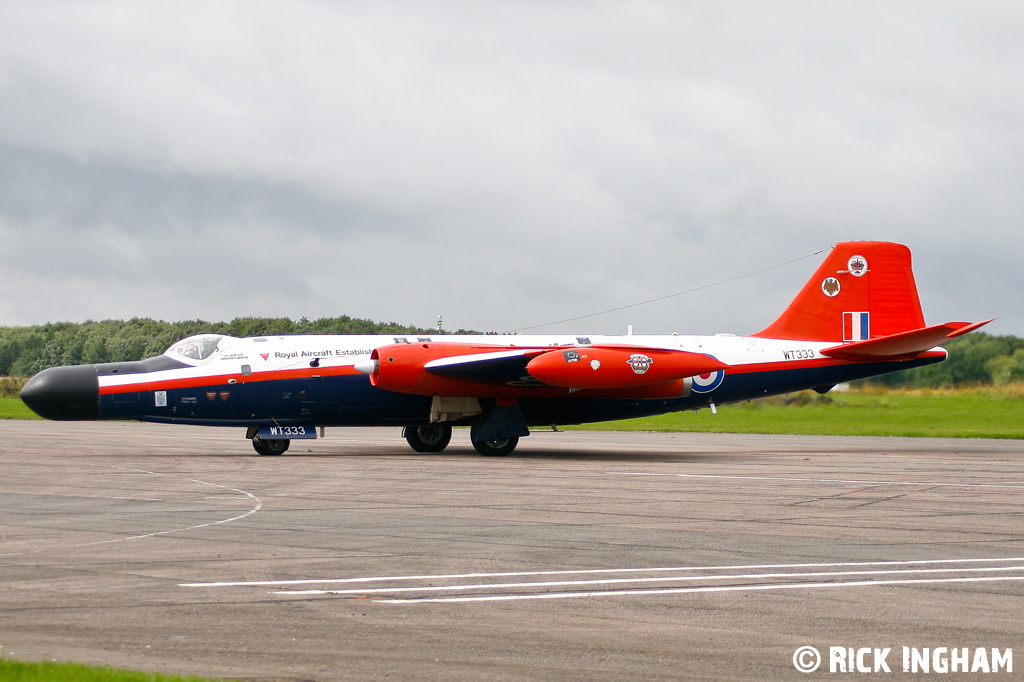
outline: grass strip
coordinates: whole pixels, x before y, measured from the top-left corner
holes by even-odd
[[[949,390],[933,389],[905,390],[865,389],[835,392],[821,396],[811,391],[718,407],[718,415],[705,408],[696,413],[687,411],[644,418],[567,427],[572,429],[630,431],[750,433],[777,434],[903,436],[910,437],[978,438],[1024,439],[1024,384],[1003,387]]]
[[[0,397],[0,419],[42,419],[29,409],[19,397]]]
[[[718,407],[718,415],[704,408],[696,413],[689,411],[644,418],[565,427],[569,429],[627,431],[751,433],[782,434],[1024,439],[1024,383],[1000,386],[965,389],[903,389],[865,388],[834,392],[821,396],[811,391]],[[0,419],[40,419],[17,397],[0,397]]]
[[[160,674],[67,662],[42,661],[38,662],[24,662],[0,658],[0,682],[217,682],[208,678]]]

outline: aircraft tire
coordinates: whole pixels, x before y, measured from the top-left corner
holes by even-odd
[[[258,435],[252,438],[253,446],[257,453],[264,456],[274,456],[281,455],[289,449],[290,443],[290,439],[271,439],[263,440]]]
[[[511,453],[517,446],[519,439],[518,437],[510,437],[508,438],[493,440],[473,440],[472,443],[478,453],[485,456],[505,456]]]
[[[444,424],[430,424],[418,426],[409,426],[404,429],[404,435],[408,443],[416,452],[429,453],[435,453],[443,451],[448,445],[452,436],[452,426]]]

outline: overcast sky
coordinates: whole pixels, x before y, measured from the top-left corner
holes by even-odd
[[[0,2],[0,326],[129,317],[224,320],[240,316],[329,317],[341,314],[429,327],[441,313],[448,329],[514,330],[617,307],[730,279],[820,251],[838,241],[876,238],[910,245],[927,322],[997,319],[990,332],[1024,335],[1024,5],[1018,2],[381,2]],[[770,323],[824,258],[819,255],[692,294],[538,330],[577,333],[679,333],[754,332]]]

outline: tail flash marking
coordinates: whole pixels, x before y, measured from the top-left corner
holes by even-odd
[[[870,312],[844,312],[844,326],[843,341],[845,342],[866,340],[870,338]]]

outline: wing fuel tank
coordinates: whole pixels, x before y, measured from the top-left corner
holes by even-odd
[[[548,352],[533,359],[527,365],[527,370],[531,376],[547,384],[563,387],[583,389],[611,389],[636,387],[662,383],[725,369],[730,367],[711,356],[697,353],[646,348],[591,348],[581,347]]]

